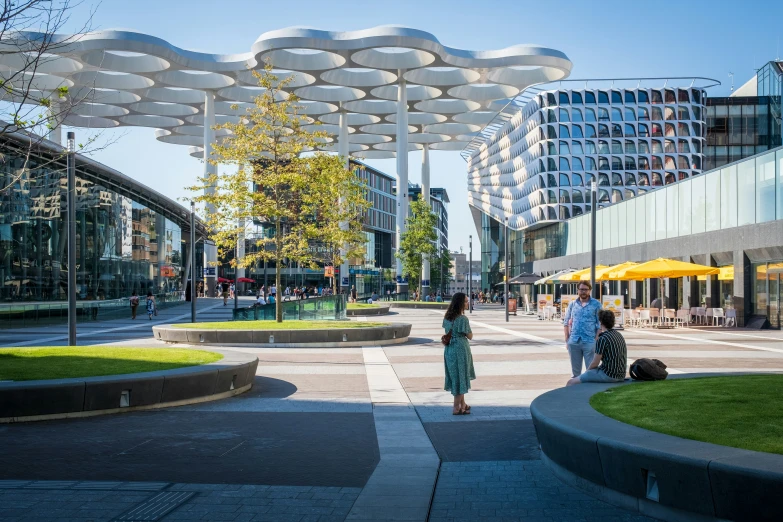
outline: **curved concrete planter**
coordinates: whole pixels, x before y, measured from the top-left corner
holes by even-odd
[[[176,369],[142,373],[68,379],[32,381],[6,382],[0,383],[0,423],[18,422],[87,416],[170,407],[220,399],[243,393],[252,387],[259,359],[254,355],[232,352],[221,352],[225,358],[212,363]]]
[[[372,316],[385,315],[389,313],[389,306],[380,306],[376,308],[352,309],[346,309],[346,315],[350,317]]]
[[[391,302],[391,308],[407,308],[420,309],[443,310],[447,310],[450,303],[438,303],[430,304],[411,302],[413,303],[407,303]]]
[[[157,340],[173,343],[185,343],[195,345],[220,345],[253,344],[268,347],[344,347],[398,344],[407,342],[411,329],[411,324],[391,323],[386,325],[360,328],[342,328],[311,330],[217,330],[186,328],[178,328],[171,325],[153,326],[153,335]]]
[[[614,420],[595,411],[589,404],[589,397],[615,385],[583,384],[549,392],[535,399],[531,405],[531,412],[544,460],[558,477],[606,501],[657,518],[670,521],[691,520],[778,521],[783,510],[783,455],[756,452],[684,439],[649,431]]]

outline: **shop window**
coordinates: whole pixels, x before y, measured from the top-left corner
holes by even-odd
[[[568,143],[564,141],[560,141],[559,144],[560,151],[561,155],[569,155],[571,154],[570,149]]]
[[[577,158],[572,158],[572,162],[573,168],[572,170],[577,171],[582,171],[583,169],[583,165],[581,159]]]
[[[636,102],[635,97],[633,92],[631,91],[626,90],[625,93],[625,103],[628,104],[635,104]]]
[[[648,109],[643,107],[638,107],[637,110],[637,119],[640,121],[648,121],[650,120],[649,113]]]
[[[582,111],[579,109],[574,108],[576,109],[572,109],[572,121],[575,122],[583,122]]]
[[[622,96],[620,92],[616,91],[611,91],[611,99],[613,104],[622,104]]]
[[[625,136],[628,137],[634,137],[636,136],[636,132],[634,126],[630,124],[625,124],[624,127]]]
[[[677,180],[675,174],[670,172],[667,172],[665,176],[665,181],[666,185],[672,184],[676,182]]]
[[[663,180],[661,174],[657,172],[653,172],[652,175],[652,186],[662,186],[663,184]]]
[[[583,155],[584,153],[583,148],[580,142],[576,141],[572,141],[572,146],[573,154],[576,155]]]
[[[645,140],[640,140],[638,143],[638,148],[639,154],[649,154],[650,152],[649,142]]]
[[[646,91],[638,91],[638,103],[649,103],[649,97]]]
[[[612,176],[612,185],[615,186],[622,186],[623,184],[622,178],[620,174],[618,173],[614,173],[613,171]]]
[[[572,138],[584,138],[584,136],[582,132],[582,127],[579,125],[574,124],[576,125],[572,125]]]
[[[598,182],[599,186],[610,186],[609,176],[605,173],[599,173],[599,180]]]
[[[611,136],[614,137],[623,137],[623,133],[622,126],[619,124],[612,124],[612,132]]]
[[[639,157],[638,160],[638,170],[649,170],[650,168],[648,160],[646,157]]]
[[[559,125],[560,137],[563,138],[570,138],[570,134],[567,126],[563,125]]]
[[[661,157],[659,156],[652,156],[652,168],[655,169],[663,169],[663,162]]]
[[[663,146],[661,141],[659,140],[652,140],[652,153],[655,154],[659,154],[663,153]]]
[[[650,135],[648,126],[640,123],[638,126],[638,136],[641,137],[649,137]]]
[[[637,150],[636,145],[633,141],[629,140],[625,140],[625,154],[637,154]]]
[[[588,138],[595,138],[596,136],[596,131],[595,126],[591,125],[585,125],[585,137]]]
[[[670,104],[676,103],[676,99],[674,91],[670,89],[666,89],[665,92],[665,103]]]
[[[598,129],[598,133],[599,137],[610,137],[609,128],[608,126],[603,124],[599,124]]]
[[[596,104],[596,100],[595,95],[593,92],[587,91],[589,92],[585,92],[585,104]]]
[[[599,91],[598,96],[598,100],[600,104],[609,104],[609,98],[607,93],[603,91]]]
[[[652,107],[652,119],[655,120],[663,120],[663,113],[661,108],[657,107]]]
[[[630,186],[635,186],[636,184],[636,179],[634,174],[630,173],[626,173],[625,176],[625,185]]]
[[[559,92],[559,103],[561,106],[564,105],[569,105],[570,103],[568,95],[566,92]]]
[[[667,139],[666,141],[665,139],[665,144],[664,151],[667,153],[672,153],[676,152],[676,149],[674,140],[671,140]]]
[[[636,163],[633,156],[625,156],[625,169],[630,170],[637,170]]]
[[[593,155],[598,153],[596,146],[596,143],[593,141],[586,141],[585,144],[586,150],[586,154],[593,154]]]
[[[611,115],[612,121],[623,121],[621,109],[617,108],[612,108],[612,109]]]
[[[570,121],[570,117],[568,112],[566,109],[560,108],[559,111],[559,121],[562,122],[568,122]]]
[[[598,121],[596,119],[595,111],[594,110],[590,108],[586,108],[585,111],[585,121],[592,122]]]

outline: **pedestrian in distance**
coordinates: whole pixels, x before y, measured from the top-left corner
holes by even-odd
[[[572,377],[576,377],[582,374],[582,361],[584,360],[585,368],[589,367],[595,352],[595,343],[598,338],[600,326],[598,313],[601,309],[601,303],[596,299],[592,298],[590,294],[592,287],[590,281],[583,280],[578,283],[578,298],[569,304],[563,320],[564,331],[567,349],[570,355]]]
[[[146,309],[148,316],[149,320],[151,320],[153,315],[157,315],[156,310],[156,306],[155,299],[151,291],[148,291],[146,301]]]
[[[469,306],[468,298],[463,292],[456,292],[453,297],[444,317],[443,326],[446,333],[441,340],[444,345],[445,390],[451,392],[454,397],[453,406],[453,415],[463,415],[470,414],[472,408],[465,403],[464,395],[471,389],[470,381],[476,378],[469,341],[474,337],[468,319],[465,313]]]
[[[224,306],[226,306],[229,295],[229,285],[226,281],[221,285],[223,301]]]
[[[136,291],[133,291],[132,295],[130,298],[130,303],[132,318],[134,320],[136,319],[137,311],[137,309],[139,305],[140,300],[138,295]]]

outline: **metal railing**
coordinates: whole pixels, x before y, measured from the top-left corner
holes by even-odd
[[[8,329],[59,324],[67,324],[68,308],[66,301],[25,304],[24,302],[4,303],[0,304],[0,329]],[[131,312],[129,298],[122,298],[109,300],[85,300],[77,301],[77,323],[82,323],[130,317]],[[184,295],[182,291],[155,295],[157,310],[168,308],[184,303]],[[145,315],[146,296],[139,296],[140,301],[138,311],[139,315]]]
[[[283,320],[346,320],[346,300],[344,295],[336,295],[337,296],[316,297],[298,300],[282,301],[283,313]],[[254,306],[234,309],[232,315],[233,320],[238,321],[265,320],[276,320],[276,304],[268,304],[261,306]]]

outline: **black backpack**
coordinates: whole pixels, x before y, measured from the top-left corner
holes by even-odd
[[[632,379],[639,381],[648,381],[665,380],[669,374],[666,370],[667,366],[659,360],[655,359],[642,358],[635,361],[630,365],[629,373]]]

